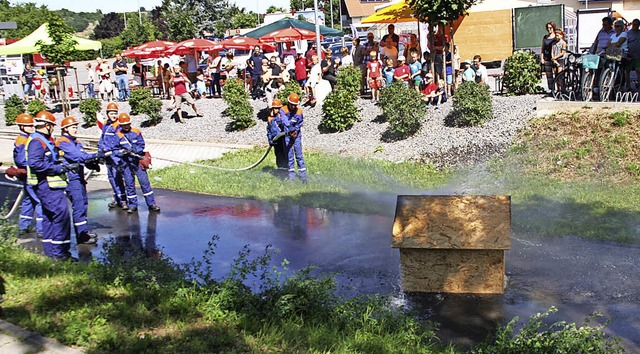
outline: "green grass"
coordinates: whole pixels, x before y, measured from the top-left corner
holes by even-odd
[[[324,153],[304,152],[308,171],[308,185],[297,181],[284,181],[276,175],[274,155],[270,154],[262,164],[249,171],[230,172],[185,165],[175,166],[152,172],[151,177],[155,187],[209,194],[282,202],[286,201],[302,205],[352,212],[389,214],[388,208],[377,203],[380,196],[404,193],[419,193],[443,185],[452,175],[448,172],[439,172],[429,165],[409,162],[397,163],[372,159],[341,158]],[[258,160],[264,149],[251,149],[226,154],[220,159],[202,163],[229,168],[237,168],[247,166]]]

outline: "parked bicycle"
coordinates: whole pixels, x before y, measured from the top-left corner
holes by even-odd
[[[566,100],[573,101],[582,99],[581,90],[582,66],[582,60],[581,58],[582,54],[574,53],[567,51],[567,56],[565,59],[565,66],[564,70],[556,75],[553,85],[552,93],[554,98],[558,100]]]

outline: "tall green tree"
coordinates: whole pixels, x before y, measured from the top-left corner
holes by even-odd
[[[54,13],[51,11],[44,5],[38,7],[34,3],[12,4],[7,0],[0,0],[0,21],[12,21],[17,23],[17,29],[11,30],[4,30],[0,31],[0,37],[9,38],[23,38],[31,33],[44,23],[47,22]]]
[[[155,28],[146,17],[143,17],[141,22],[137,13],[130,13],[124,15],[127,16],[127,26],[120,35],[123,45],[126,47],[136,46],[146,42],[156,40],[155,32]]]
[[[314,6],[314,0],[290,0],[290,8],[292,12],[299,11],[303,10],[307,8],[313,8]]]
[[[252,12],[246,13],[242,12],[235,15],[231,22],[231,29],[252,28],[257,27],[258,23],[258,15]]]
[[[288,10],[283,7],[277,7],[272,5],[268,9],[267,7],[266,13],[268,14],[282,12],[287,12]]]
[[[325,25],[331,27],[338,28],[340,25],[340,0],[318,0],[318,11],[323,11],[325,18]],[[314,0],[290,0],[290,8],[292,12],[295,12],[307,9],[314,9]],[[333,7],[333,23],[331,16],[331,7]]]
[[[73,37],[73,28],[67,25],[61,17],[57,14],[53,14],[48,20],[48,33],[51,40],[51,44],[46,44],[43,40],[39,40],[35,43],[39,47],[39,52],[45,56],[48,62],[59,66],[63,66],[75,52],[75,45],[77,45],[77,41]]]

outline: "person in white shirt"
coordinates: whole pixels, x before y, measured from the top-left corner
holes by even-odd
[[[394,45],[394,43],[390,37],[385,39],[384,42],[384,47],[381,47],[380,52],[379,54],[381,59],[390,58],[393,62],[393,64],[394,68],[397,64],[398,58],[398,50]]]
[[[487,85],[488,76],[488,72],[485,66],[481,64],[481,56],[479,55],[475,55],[473,59],[473,64],[476,75],[476,77],[475,81],[478,83]]]
[[[342,59],[341,57],[341,62],[342,66],[352,66],[354,62],[351,54],[349,54],[349,51],[347,47],[342,47],[341,49]]]
[[[628,49],[627,34],[624,30],[625,28],[625,24],[621,19],[615,22],[614,28],[615,32],[611,34],[606,48],[620,48],[623,52],[623,56],[626,56]]]

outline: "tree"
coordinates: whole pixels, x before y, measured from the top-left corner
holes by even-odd
[[[125,47],[130,47],[139,45],[146,42],[152,41],[156,39],[154,26],[150,23],[146,17],[142,19],[142,23],[141,24],[137,14],[130,13],[127,22],[127,26],[123,32],[120,35],[122,42]]]
[[[45,5],[38,7],[33,3],[29,3],[12,5],[8,0],[0,0],[0,21],[13,21],[17,23],[17,29],[11,30],[4,30],[0,31],[0,37],[9,38],[23,38],[30,34],[44,23],[48,22],[49,19],[54,13],[49,10]]]
[[[250,28],[257,27],[258,23],[258,15],[252,12],[247,13],[239,13],[234,16],[231,23],[231,29]]]
[[[433,43],[433,35],[435,26],[440,25],[437,27],[444,29],[444,26],[451,23],[467,13],[470,7],[482,1],[480,0],[407,0],[407,3],[414,13],[414,16],[424,23],[428,18],[429,28],[429,43]],[[431,56],[432,70],[434,60],[435,50],[431,50]],[[443,74],[444,70],[445,60],[443,60]]]
[[[314,0],[290,0],[290,8],[292,12],[300,11],[305,9],[308,8],[313,8],[314,6]]]
[[[194,22],[192,16],[189,11],[171,11],[171,9],[165,10],[167,22],[167,26],[170,40],[178,42],[195,37],[196,31],[196,27]]]
[[[287,9],[286,9],[282,7],[277,7],[272,5],[268,9],[267,7],[266,13],[268,14],[282,12],[287,12]]]
[[[98,23],[94,30],[93,37],[95,39],[103,39],[112,38],[120,34],[124,29],[124,21],[119,14],[114,12],[110,12],[102,17]]]
[[[167,20],[163,15],[163,6],[157,6],[151,10],[151,22],[156,29],[158,39],[166,40],[170,39],[170,35]]]

